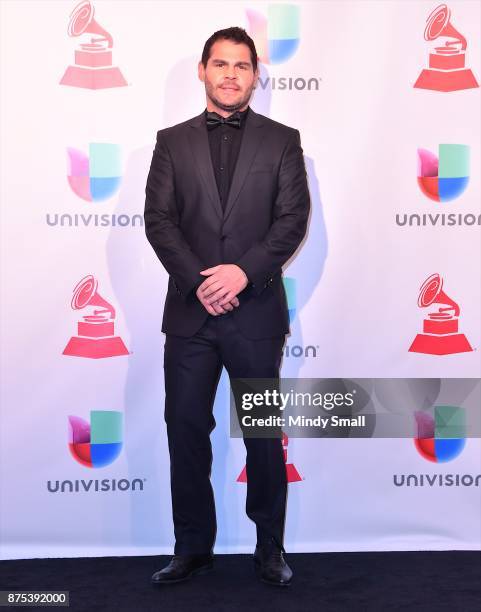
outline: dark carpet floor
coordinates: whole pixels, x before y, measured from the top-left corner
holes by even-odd
[[[68,590],[70,594],[70,610],[89,611],[99,610],[187,612],[206,611],[214,612],[297,611],[344,612],[409,610],[414,612],[448,610],[452,612],[481,612],[481,552],[456,551],[452,552],[411,552],[287,554],[286,559],[295,574],[290,588],[275,587],[259,582],[254,573],[252,557],[248,555],[216,555],[214,572],[194,577],[188,582],[162,587],[150,585],[150,574],[169,563],[170,557],[126,557],[18,560],[0,562],[0,590]]]

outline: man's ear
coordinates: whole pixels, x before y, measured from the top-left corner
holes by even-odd
[[[199,61],[198,66],[198,77],[203,83],[205,80],[205,69],[203,65],[202,61]]]

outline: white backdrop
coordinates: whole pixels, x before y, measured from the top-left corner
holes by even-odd
[[[263,2],[94,1],[96,21],[113,36],[113,65],[118,67],[128,85],[95,89],[59,84],[81,41],[66,34],[75,1],[2,1],[1,59],[2,203],[2,380],[0,492],[1,500],[0,534],[3,558],[171,553],[173,546],[167,445],[163,415],[163,336],[159,330],[168,277],[147,241],[138,216],[143,214],[145,184],[157,130],[199,114],[205,106],[203,86],[197,79],[196,68],[204,42],[213,31],[236,24],[249,29],[246,8],[269,17],[268,34],[297,36],[292,12],[288,26]],[[302,250],[284,273],[295,280],[295,291],[289,295],[294,318],[281,373],[287,377],[480,377],[480,98],[479,87],[445,93],[413,88],[433,46],[422,38],[426,21],[436,1],[297,2],[299,42],[294,54],[278,63],[262,63],[262,82],[251,105],[255,110],[300,130],[310,185],[312,208],[309,233]],[[394,475],[480,475],[481,440],[469,438],[461,455],[446,463],[430,463],[417,452],[412,439],[342,440],[290,439],[287,451],[303,480],[290,483],[284,547],[288,552],[481,548],[481,499],[479,485],[396,486]],[[229,438],[228,380],[222,376],[215,405],[213,482],[218,514],[216,553],[251,552],[255,541],[255,527],[245,515],[245,485],[236,481],[246,460],[242,440]],[[420,285],[433,272],[443,276],[445,292],[461,306],[459,325],[474,351],[438,356],[407,351],[427,313],[416,305]],[[130,354],[98,359],[61,354],[87,311],[71,309],[72,290],[89,273],[98,280],[98,293],[115,308],[115,335],[121,337]],[[465,144],[470,149],[470,181],[465,191],[449,203],[432,202],[419,188],[416,176],[418,147],[437,153],[440,143]],[[85,467],[69,453],[68,415],[89,421],[91,411],[120,411],[123,416],[123,447],[117,459],[103,467]],[[118,144],[121,180],[108,199],[87,202],[76,194],[68,182],[67,148],[88,154],[91,143]],[[466,64],[480,80],[480,2],[450,1],[452,23],[467,40]],[[456,225],[399,225],[395,215],[456,213]],[[317,88],[279,88],[281,80],[316,79]],[[110,159],[99,159],[96,177],[116,176]],[[96,164],[91,152],[90,177]]]

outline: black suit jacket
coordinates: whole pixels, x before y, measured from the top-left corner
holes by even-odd
[[[184,337],[192,336],[199,330],[209,315],[196,297],[195,290],[204,277],[198,273],[202,270],[223,263],[235,263],[245,271],[250,283],[238,296],[241,305],[231,313],[241,333],[251,339],[261,339],[289,333],[289,324],[286,297],[282,281],[282,266],[296,250],[305,235],[310,205],[304,160],[298,131],[249,110],[238,158],[224,212],[221,205],[211,160],[204,113],[183,123],[159,131],[146,186],[145,227],[147,238],[169,275],[169,281],[162,325],[163,332]]]

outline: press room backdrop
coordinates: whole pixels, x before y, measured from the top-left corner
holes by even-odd
[[[204,90],[195,73],[204,42],[215,30],[234,25],[245,27],[255,38],[261,58],[261,81],[251,105],[257,111],[300,130],[313,203],[308,238],[285,272],[292,327],[281,370],[284,377],[403,378],[480,377],[480,2],[449,1],[448,6],[435,2],[355,1],[281,3],[121,1],[23,1],[2,1],[2,121],[2,271],[1,554],[5,558],[171,553],[173,546],[167,440],[163,418],[163,335],[159,329],[168,277],[146,239],[142,219],[145,183],[158,130],[195,116],[205,108]],[[413,439],[292,439],[285,441],[287,465],[291,464],[285,542],[288,552],[479,548],[481,540],[480,439],[468,439],[451,455],[438,440],[432,452],[418,450]],[[228,378],[222,375],[215,407],[213,482],[218,513],[217,553],[250,552],[255,542],[255,528],[244,513],[246,484],[238,479],[246,463],[243,441],[229,438]],[[408,383],[399,397],[400,405],[416,401]]]

